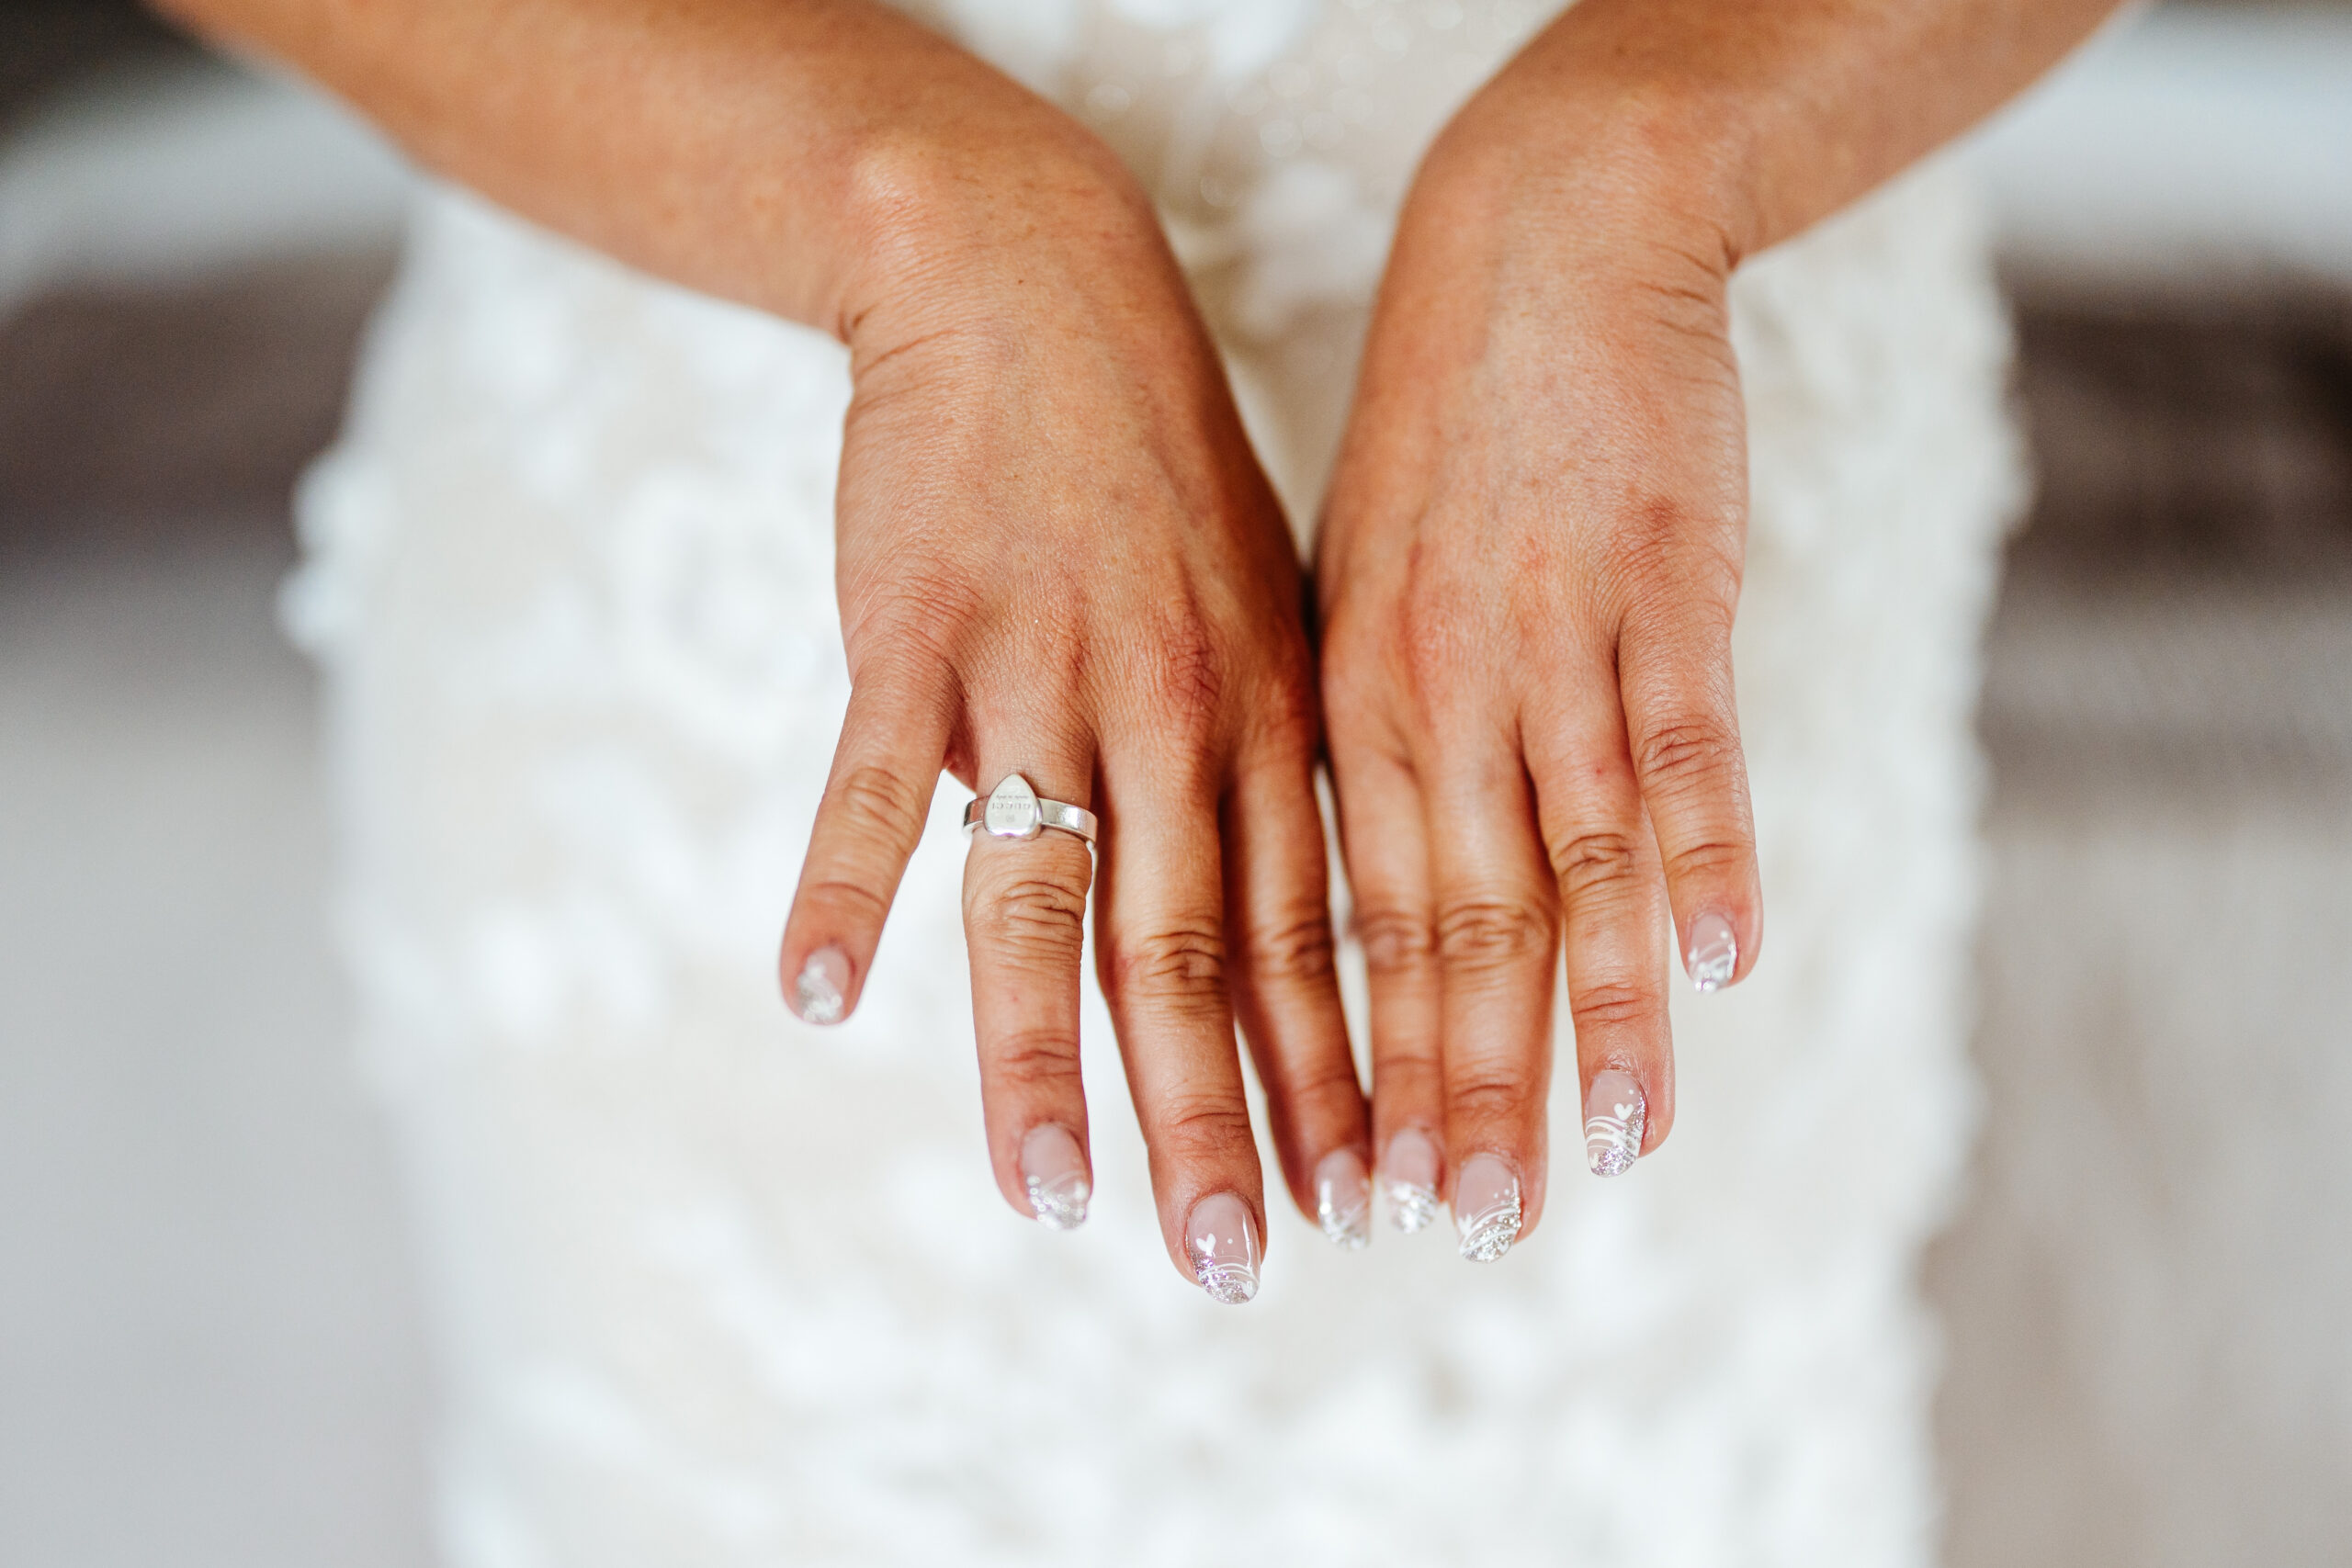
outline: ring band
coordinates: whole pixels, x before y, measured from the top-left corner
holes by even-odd
[[[1041,799],[1023,777],[1017,773],[1006,776],[987,797],[977,796],[967,804],[962,821],[967,836],[983,828],[993,837],[1021,840],[1034,839],[1045,829],[1054,829],[1081,839],[1091,846],[1095,843],[1099,823],[1093,812],[1069,803]]]

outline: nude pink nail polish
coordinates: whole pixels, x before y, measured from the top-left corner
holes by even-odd
[[[837,1024],[845,1014],[845,999],[852,971],[847,954],[836,945],[827,945],[809,953],[795,983],[792,1000],[795,1012],[807,1022],[820,1025]]]
[[[1514,1168],[1498,1155],[1479,1152],[1464,1162],[1456,1175],[1453,1206],[1464,1258],[1474,1261],[1491,1262],[1500,1259],[1515,1243],[1522,1224],[1521,1189]]]
[[[1091,1195],[1091,1182],[1084,1153],[1076,1136],[1057,1123],[1036,1126],[1024,1136],[1020,1152],[1020,1165],[1026,1193],[1034,1214],[1049,1230],[1073,1231],[1086,1221]]]
[[[1702,994],[1713,993],[1729,984],[1737,968],[1738,953],[1736,936],[1727,918],[1712,911],[1700,915],[1693,920],[1686,953],[1686,966],[1694,987]]]
[[[1211,1299],[1225,1304],[1241,1304],[1250,1301],[1257,1292],[1261,1253],[1255,1221],[1248,1205],[1237,1195],[1227,1192],[1203,1198],[1194,1204],[1187,1221],[1185,1248],[1196,1280]]]
[[[1435,1139],[1419,1128],[1406,1128],[1391,1136],[1381,1163],[1381,1176],[1392,1222],[1399,1231],[1409,1234],[1421,1230],[1435,1219],[1439,1206],[1438,1188],[1442,1158]]]
[[[1329,1153],[1317,1165],[1315,1181],[1317,1222],[1326,1238],[1345,1250],[1358,1250],[1368,1245],[1370,1237],[1371,1185],[1362,1157],[1351,1148]]]
[[[1645,1099],[1638,1083],[1631,1075],[1612,1068],[1596,1073],[1587,1092],[1585,1132],[1589,1164],[1595,1176],[1617,1177],[1632,1168],[1641,1153],[1645,1122]]]

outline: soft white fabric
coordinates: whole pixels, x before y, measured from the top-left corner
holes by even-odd
[[[1931,173],[1749,267],[1737,283],[1737,338],[1753,411],[1755,520],[1737,650],[1772,925],[1761,969],[1730,995],[1677,1001],[1681,1107],[1672,1143],[1614,1183],[1558,1165],[1544,1228],[1498,1267],[1461,1263],[1441,1230],[1340,1255],[1283,1208],[1254,1305],[1215,1306],[1169,1267],[1100,1001],[1088,1013],[1099,1197],[1084,1231],[1055,1235],[1005,1209],[983,1158],[956,908],[961,790],[943,789],[856,1020],[829,1033],[797,1025],[775,998],[772,953],[846,693],[831,586],[830,498],[848,380],[842,351],[815,334],[648,281],[452,194],[430,199],[372,347],[347,434],[304,496],[308,565],[287,608],[329,671],[347,856],[343,913],[369,1056],[404,1135],[446,1345],[445,1538],[453,1564],[1913,1564],[1933,1556],[1932,1335],[1913,1289],[1917,1248],[1949,1195],[1970,1118],[1961,1014],[1978,768],[1968,728],[1996,536],[2017,479],[1998,400],[2007,341],[1966,203]],[[937,19],[1101,127],[1157,194],[1287,499],[1310,517],[1396,205],[1418,152],[1451,106],[1542,17],[1525,5],[1294,0],[957,0]],[[1578,1121],[1566,1072],[1554,1122]]]

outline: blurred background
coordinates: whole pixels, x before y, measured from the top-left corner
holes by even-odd
[[[1960,152],[1982,175],[2018,319],[2017,403],[2038,465],[2039,501],[2011,547],[1981,722],[1994,767],[1977,1051],[1987,1101],[1971,1189],[1927,1263],[1948,1347],[1938,1417],[1952,1565],[2340,1563],[2352,1551],[2352,9],[2202,5],[2139,11]],[[349,1056],[323,914],[329,846],[310,671],[276,631],[272,595],[292,558],[288,491],[334,430],[356,343],[394,261],[407,175],[372,138],[312,96],[214,59],[113,0],[9,0],[0,10],[0,1563],[58,1568],[425,1564],[431,1390],[393,1161]]]

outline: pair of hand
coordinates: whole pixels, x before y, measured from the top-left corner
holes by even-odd
[[[1363,1242],[1374,1174],[1408,1227],[1451,1201],[1469,1256],[1497,1258],[1536,1223],[1544,1201],[1554,984],[1563,942],[1593,1168],[1613,1175],[1664,1138],[1672,1119],[1669,933],[1702,987],[1729,983],[1754,962],[1761,918],[1728,661],[1745,515],[1744,422],[1724,311],[1731,256],[1642,134],[1531,118],[1508,70],[1447,129],[1404,210],[1318,547],[1319,670],[1292,542],[1150,207],[1120,166],[1072,124],[1035,145],[886,166],[863,187],[885,283],[847,325],[856,374],[839,487],[839,594],[854,694],[780,955],[787,991],[804,1018],[830,1022],[854,1009],[942,767],[982,795],[1008,773],[1101,816],[1100,857],[1068,834],[972,842],[964,892],[989,1145],[1007,1201],[1057,1225],[1080,1220],[1091,1184],[1078,1039],[1082,922],[1093,897],[1098,953],[1172,1260],[1221,1300],[1252,1294],[1265,1235],[1262,1183],[1233,1034],[1238,1021],[1261,1077],[1290,1196],[1343,1246]],[[1328,753],[1372,992],[1373,1096],[1360,1087],[1339,999],[1315,766]]]

